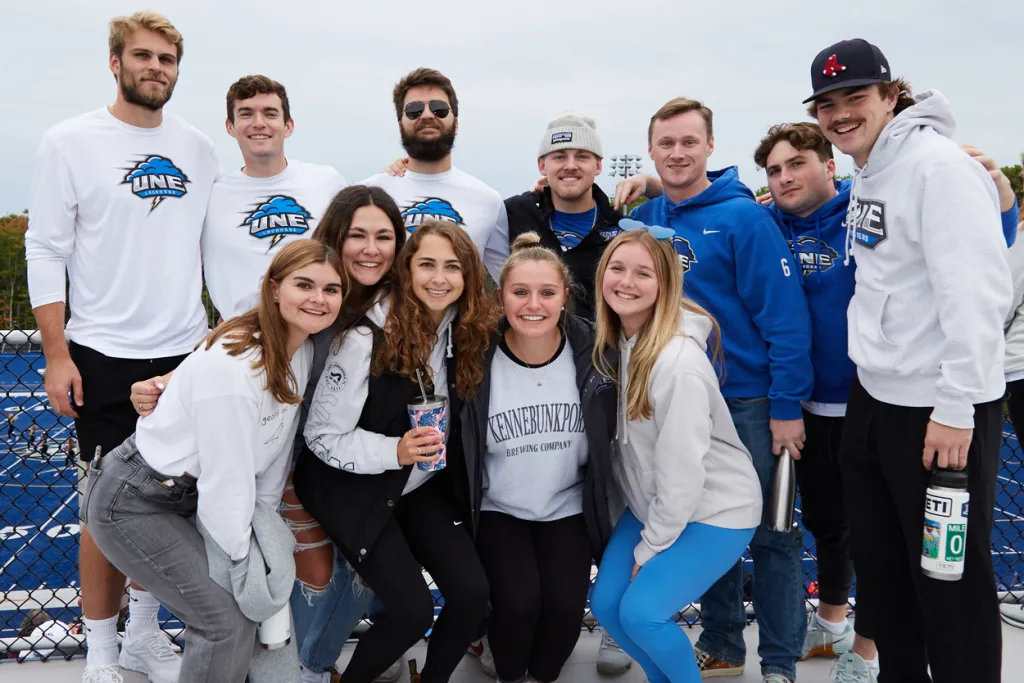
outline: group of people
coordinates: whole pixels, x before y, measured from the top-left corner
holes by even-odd
[[[554,682],[578,641],[594,563],[599,569],[588,605],[604,631],[598,670],[621,674],[633,660],[657,683],[743,674],[745,658],[742,554],[749,548],[764,683],[793,683],[798,660],[817,655],[839,657],[836,681],[1000,681],[999,610],[989,547],[1003,399],[1008,385],[1012,414],[1022,413],[1021,358],[1008,353],[1024,291],[1016,199],[1006,178],[983,152],[954,144],[951,106],[936,90],[913,96],[877,47],[858,39],[827,47],[812,62],[808,122],[773,125],[754,152],[771,194],[757,199],[732,168],[707,170],[714,145],[712,110],[699,101],[676,97],[651,116],[647,141],[658,176],[624,179],[610,200],[595,183],[604,155],[595,121],[575,110],[557,115],[544,130],[538,152],[539,186],[508,199],[451,164],[460,106],[450,79],[433,69],[417,68],[395,84],[393,103],[406,158],[352,186],[335,169],[286,157],[283,146],[294,127],[285,86],[265,76],[245,76],[227,90],[226,130],[238,143],[245,166],[223,173],[207,136],[163,110],[175,87],[184,42],[169,20],[151,11],[111,20],[109,66],[119,85],[114,105],[54,125],[39,144],[26,245],[31,300],[44,342],[47,394],[54,410],[75,420],[83,463],[80,567],[87,654],[85,683],[119,683],[119,667],[144,672],[151,681],[395,681],[407,650],[430,631],[424,668],[409,667],[417,683],[447,681],[468,650],[502,683]],[[939,582],[919,570],[924,491],[934,467],[967,470],[971,499],[964,578]],[[818,544],[819,607],[806,613],[797,531],[774,531],[763,520],[775,463],[795,459],[806,525]],[[288,610],[293,639],[281,650],[260,648],[259,625]],[[694,646],[675,622],[677,612],[691,602],[700,602],[703,632]],[[186,625],[181,655],[156,624],[160,603]],[[371,622],[340,675],[334,663],[364,613]],[[117,606],[130,578],[129,621],[118,653]],[[854,158],[854,179],[837,179],[832,146]],[[210,331],[201,297],[203,281],[222,320]],[[412,406],[441,405],[427,425],[409,420]],[[854,571],[857,577],[856,620],[846,620]],[[424,569],[444,599],[438,616]]]

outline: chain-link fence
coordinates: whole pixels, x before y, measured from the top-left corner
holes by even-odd
[[[73,421],[56,415],[49,406],[43,384],[46,366],[28,302],[12,293],[24,290],[24,282],[9,286],[10,297],[0,290],[0,315],[8,328],[0,336],[0,395],[5,423],[0,423],[0,543],[0,657],[29,658],[71,657],[84,651],[77,563],[79,530],[77,484],[80,468]],[[1021,448],[1008,421],[1005,425],[991,542],[998,587],[1004,599],[1024,598],[1024,471]],[[804,578],[808,608],[817,603],[814,539],[801,528]],[[182,624],[161,608],[161,625],[179,642]],[[689,625],[700,622],[699,606],[691,605],[680,611],[680,619]],[[591,629],[596,625],[587,611],[582,626]],[[756,618],[750,605],[749,580],[746,593],[749,619]],[[745,568],[752,576],[752,565],[747,558]],[[435,590],[435,599],[440,605],[441,597]],[[217,319],[211,308],[211,323]],[[855,608],[855,591],[850,607]]]

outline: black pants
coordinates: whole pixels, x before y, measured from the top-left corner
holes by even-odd
[[[830,605],[846,605],[851,589],[854,571],[849,549],[850,537],[848,516],[844,505],[839,457],[845,418],[820,416],[804,411],[806,439],[801,459],[795,461],[802,505],[801,509],[803,525],[815,537],[819,600]],[[859,611],[853,625],[857,633],[870,638],[870,625]]]
[[[1024,441],[1024,379],[1007,383],[1007,406],[1010,419],[1012,423],[1019,442]]]
[[[451,492],[451,470],[442,470],[429,481],[402,498],[368,555],[362,558],[339,545],[342,554],[380,601],[384,609],[360,640],[349,664],[341,676],[342,683],[371,683],[433,627],[422,675],[422,683],[447,682],[477,634],[485,613],[488,596],[488,584],[466,522],[462,520]],[[434,604],[430,591],[421,574],[421,566],[427,570],[445,600],[437,621],[433,624]],[[324,529],[331,535],[331,519],[318,519]]]
[[[482,512],[477,537],[477,548],[490,584],[492,611],[488,636],[499,678],[503,681],[519,681],[529,674],[542,683],[550,683],[556,680],[579,639],[589,584],[592,556],[591,546],[582,514],[548,522],[525,521],[499,512]]]
[[[88,347],[71,342],[68,350],[82,378],[82,391],[85,405],[74,407],[79,416],[74,422],[78,439],[80,458],[87,463],[95,457],[97,447],[100,455],[107,453],[122,443],[135,432],[139,416],[131,402],[130,397],[132,384],[173,371],[188,355],[149,359],[125,359],[109,357]]]
[[[851,516],[851,548],[858,581],[857,614],[867,613],[880,654],[881,682],[999,683],[1001,664],[1001,628],[990,544],[1002,422],[1002,400],[975,405],[975,423],[967,467],[970,501],[964,576],[956,583],[925,577],[920,567],[924,516],[924,495],[931,475],[922,465],[923,443],[932,408],[909,408],[877,402],[855,381],[848,404],[841,457],[844,493]]]

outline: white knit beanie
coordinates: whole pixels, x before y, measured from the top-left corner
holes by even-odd
[[[565,149],[574,149],[590,151],[597,156],[603,158],[603,150],[594,119],[574,110],[567,110],[555,116],[549,123],[540,144],[538,159],[554,151]]]

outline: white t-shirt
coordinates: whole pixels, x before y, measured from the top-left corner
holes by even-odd
[[[391,176],[385,173],[375,175],[359,183],[383,188],[397,203],[409,233],[425,220],[446,220],[455,223],[464,229],[476,246],[487,269],[493,278],[497,281],[502,266],[510,253],[504,203],[499,193],[475,177],[453,167],[448,171],[436,174],[424,174],[407,171],[404,177]]]
[[[223,337],[208,350],[203,346],[187,357],[176,370],[153,413],[137,421],[136,446],[149,466],[167,476],[193,475],[198,478],[198,516],[218,545],[236,561],[248,554],[252,516],[257,498],[274,507],[280,502],[287,476],[300,406],[278,403],[265,385],[265,373],[252,371],[251,364],[258,354],[257,350],[230,357],[222,345]],[[307,340],[294,355],[290,364],[297,383],[293,390],[300,394],[308,382],[313,352],[312,342]]]
[[[47,130],[39,144],[33,178],[29,224],[25,239],[30,295],[33,308],[65,300],[65,268],[70,278],[70,318],[66,330],[69,339],[109,356],[124,358],[158,358],[189,353],[209,328],[201,299],[200,235],[213,183],[220,169],[210,139],[177,117],[165,113],[161,126],[141,129],[122,122],[103,108],[65,121]]]
[[[347,183],[333,167],[289,159],[286,169],[275,176],[264,178],[249,177],[240,170],[221,176],[213,186],[202,234],[202,257],[207,288],[216,309],[225,320],[245,312],[256,304],[261,280],[279,247],[296,239],[309,238],[330,202]]]

